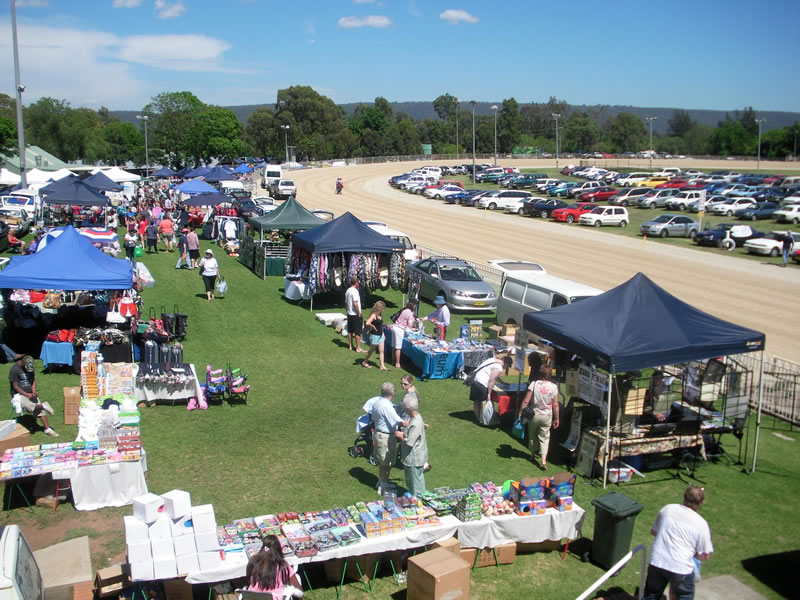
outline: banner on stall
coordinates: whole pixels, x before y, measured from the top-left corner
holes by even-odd
[[[599,407],[605,416],[607,408],[605,395],[606,389],[606,376],[587,364],[581,364],[578,369],[578,378],[579,396],[582,400]]]

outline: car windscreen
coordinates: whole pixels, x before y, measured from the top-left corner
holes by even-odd
[[[471,266],[463,265],[440,265],[439,268],[441,278],[446,281],[481,281],[481,278],[478,274]]]
[[[409,238],[405,236],[388,236],[393,240],[398,242],[403,245],[404,249],[413,249],[414,247]]]
[[[574,303],[594,296],[572,296],[570,299],[570,303]]]
[[[672,218],[672,217],[665,215],[660,215],[651,222],[658,223],[668,223]]]
[[[29,199],[25,198],[18,197],[12,196],[8,196],[4,198],[4,204],[11,206],[24,206],[28,203]]]

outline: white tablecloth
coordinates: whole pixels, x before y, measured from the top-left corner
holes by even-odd
[[[187,400],[193,397],[200,399],[202,396],[202,389],[199,382],[196,371],[195,366],[191,363],[191,377],[182,385],[169,385],[153,382],[141,383],[137,382],[134,390],[136,402],[153,402],[159,400]],[[138,372],[138,366],[134,378]]]
[[[107,507],[118,507],[131,504],[132,499],[148,492],[144,474],[146,470],[146,459],[143,454],[141,461],[131,462],[124,462],[81,467],[69,472],[74,505],[77,510],[89,511]]]
[[[375,538],[364,538],[358,543],[303,558],[287,557],[287,562],[294,565],[420,547],[454,536],[458,537],[462,546],[484,548],[512,542],[537,542],[549,539],[556,540],[578,538],[585,511],[575,503],[572,511],[560,512],[550,509],[543,515],[521,517],[514,515],[486,518],[473,522],[462,522],[452,515],[442,517],[440,526],[412,528],[404,532]],[[247,563],[244,551],[226,555],[223,566],[217,569],[194,573],[187,576],[186,581],[193,584],[200,583],[207,584],[245,576]]]

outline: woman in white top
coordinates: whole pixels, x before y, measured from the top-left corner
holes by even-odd
[[[513,360],[511,356],[506,356],[501,359],[494,357],[488,359],[476,367],[473,381],[470,387],[470,399],[473,403],[473,411],[475,415],[477,423],[480,423],[481,406],[484,401],[491,400],[491,392],[494,385],[498,381],[502,383],[499,377],[504,371],[509,369],[513,365]]]
[[[409,301],[405,307],[400,313],[392,327],[392,345],[394,352],[394,358],[395,368],[401,368],[400,360],[404,337],[406,330],[413,329],[416,319],[414,312],[417,304],[413,301]]]
[[[533,463],[538,449],[541,458],[540,469],[546,471],[551,426],[557,429],[559,425],[559,413],[558,388],[555,383],[548,380],[551,375],[551,369],[549,365],[542,365],[539,375],[540,379],[532,381],[520,406],[519,418],[532,399],[534,409],[533,416],[528,425],[530,458]]]
[[[210,302],[214,297],[214,287],[218,276],[220,275],[217,261],[213,256],[213,252],[211,249],[207,249],[205,253],[205,257],[201,260],[198,266],[204,282],[208,301]]]

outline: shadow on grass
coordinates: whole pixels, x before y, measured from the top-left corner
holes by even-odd
[[[508,444],[501,444],[496,451],[498,457],[503,458],[509,459],[514,458],[520,458],[527,459],[529,455],[528,453],[516,448],[514,448]]]
[[[449,416],[462,420],[474,423],[475,421],[475,417],[474,413],[470,410],[463,411],[458,411],[449,413]]]
[[[377,471],[377,467],[375,467],[375,472],[371,472],[367,471],[361,467],[354,467],[349,470],[350,475],[361,483],[372,488],[376,488],[378,482]]]
[[[742,560],[743,568],[765,585],[782,597],[788,598],[793,597],[796,592],[796,574],[797,566],[800,562],[800,549],[768,555],[762,555]]]

